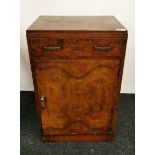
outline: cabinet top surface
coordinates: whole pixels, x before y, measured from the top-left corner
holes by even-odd
[[[32,24],[27,30],[30,31],[70,31],[115,31],[122,32],[127,31],[126,29],[115,17],[111,16],[39,16]]]

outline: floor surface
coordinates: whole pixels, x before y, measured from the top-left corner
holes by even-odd
[[[110,142],[42,142],[41,139],[41,133],[38,120],[37,115],[35,111],[34,97],[34,93],[29,91],[27,92],[20,92],[21,104],[21,155],[134,155],[135,153],[135,95],[133,94],[121,94],[120,98],[119,111],[117,127],[116,134],[114,141]]]

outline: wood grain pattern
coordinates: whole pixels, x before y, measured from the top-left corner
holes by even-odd
[[[36,78],[38,86],[38,92],[40,97],[43,96],[47,97],[47,108],[42,110],[41,115],[44,134],[70,134],[74,133],[75,134],[102,133],[107,130],[109,133],[112,127],[113,105],[115,101],[116,94],[115,94],[117,87],[118,82],[117,75],[118,70],[119,60],[83,60],[54,60],[44,63],[36,64]]]
[[[123,53],[121,49],[122,48],[123,40],[124,39],[98,39],[80,38],[76,37],[76,38],[67,39],[63,39],[59,38],[60,39],[54,38],[31,38],[30,41],[30,45],[32,52],[31,54],[34,56],[47,57],[59,57],[70,56],[68,57],[75,56],[83,56],[81,57],[90,56],[118,56],[118,57],[122,56]],[[99,46],[103,47],[107,46],[112,48],[111,49],[106,51],[97,51],[95,50],[95,46]],[[44,49],[44,46],[55,47],[61,47],[61,50],[49,51],[45,49]]]
[[[112,33],[105,31],[90,31],[92,32],[88,31],[89,32],[85,31],[48,31],[50,30],[39,31],[27,30],[26,33],[28,34],[26,34],[28,38],[53,38],[53,37],[58,39],[61,38],[65,39],[80,38],[94,39],[98,38],[102,39],[104,38],[108,38],[113,39],[111,38],[119,39],[121,38],[126,39],[127,37],[127,31],[121,32],[110,32]]]
[[[125,28],[115,17],[111,16],[41,16],[27,29],[29,30],[33,30],[37,31],[46,30],[54,31],[58,30],[61,31],[116,31],[121,32],[121,30],[122,28],[125,32],[126,30]]]
[[[127,38],[127,30],[113,17],[46,17],[42,16],[37,19],[27,31],[27,39],[31,66],[36,100],[36,107],[40,123],[41,129],[43,133],[42,140],[47,141],[103,141],[112,140],[116,130],[118,110],[119,96],[121,86],[124,62]],[[94,46],[111,46],[112,48],[107,51],[99,51],[95,50]],[[47,51],[43,46],[61,46],[61,49],[54,51]],[[42,102],[41,99],[45,99]]]

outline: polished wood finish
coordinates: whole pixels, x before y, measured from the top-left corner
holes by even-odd
[[[39,98],[43,96],[47,97],[47,107],[42,109],[41,116],[42,120],[42,124],[44,135],[65,134],[101,134],[104,132],[112,132],[113,113],[114,107],[114,103],[116,99],[117,82],[120,60],[110,60],[112,59],[104,60],[103,59],[97,60],[91,60],[77,59],[75,60],[52,60],[36,64],[35,72],[38,86],[38,90]]]
[[[59,38],[60,39],[54,38],[56,39],[49,37],[51,38],[31,38],[30,41],[30,45],[32,50],[32,54],[33,56],[48,57],[56,57],[56,56],[60,57],[69,56],[67,57],[76,56],[82,56],[80,57],[87,56],[91,56],[89,57],[96,56],[122,56],[123,53],[121,48],[124,40],[122,39],[98,39],[92,38],[94,39],[88,38],[80,38],[76,37],[76,38],[65,39]],[[105,51],[95,49],[95,47],[111,47],[111,49],[103,50]],[[49,51],[50,47],[59,47],[58,49],[54,50],[50,50]]]
[[[27,37],[32,73],[35,92],[37,110],[43,135],[43,141],[99,141],[112,140],[115,132],[117,119],[118,107],[118,102],[121,85],[124,61],[127,38],[127,31],[113,16],[101,17],[57,17],[41,16],[27,29]]]
[[[54,31],[58,30],[59,31],[123,31],[121,30],[126,31],[125,27],[114,17],[112,16],[67,16],[69,17],[63,16],[41,16],[27,29],[29,30],[42,31],[48,31],[46,30]]]

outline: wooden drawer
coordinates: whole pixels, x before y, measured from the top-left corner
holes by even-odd
[[[58,57],[69,56],[83,56],[81,57],[90,56],[122,56],[123,54],[122,46],[123,42],[123,39],[109,39],[107,38],[103,39],[99,39],[79,38],[72,38],[66,39],[60,38],[31,38],[29,39],[31,51],[32,56],[41,57],[60,56]]]

